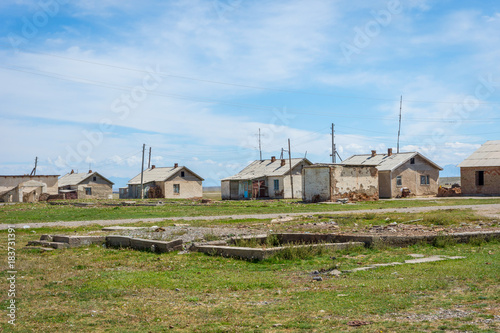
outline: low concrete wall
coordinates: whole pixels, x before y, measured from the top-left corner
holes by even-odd
[[[124,236],[116,236],[106,236],[106,245],[110,247],[125,247],[140,250],[150,251],[158,253],[170,252],[171,251],[182,250],[182,246],[183,242],[181,239],[168,242],[155,240],[133,238]]]
[[[190,249],[191,251],[195,251],[213,255],[218,255],[226,257],[233,257],[250,260],[263,260],[287,248],[286,246],[264,249],[260,248],[238,247],[225,246],[203,245],[199,245],[193,244]],[[335,250],[341,250],[356,246],[363,246],[365,243],[357,242],[348,242],[350,243],[320,244],[298,245],[290,246],[294,248],[303,247],[317,247],[321,246],[327,248]]]

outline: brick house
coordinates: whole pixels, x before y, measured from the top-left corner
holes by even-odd
[[[500,140],[486,142],[470,156],[457,166],[460,167],[461,179],[461,190],[464,195],[500,195]]]

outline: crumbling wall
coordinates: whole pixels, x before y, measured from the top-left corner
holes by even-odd
[[[375,166],[351,166],[347,165],[343,166],[335,165],[332,168],[331,182],[332,186],[332,196],[331,200],[334,201],[338,199],[347,198],[351,201],[365,201],[378,200],[379,198],[378,183],[378,172]]]
[[[331,199],[330,180],[330,166],[312,166],[310,167],[305,167],[303,170],[303,193],[302,197],[303,201],[309,202],[313,202],[328,201]]]

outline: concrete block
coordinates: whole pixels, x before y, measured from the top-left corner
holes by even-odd
[[[54,242],[60,242],[69,244],[70,247],[74,247],[83,246],[94,244],[101,244],[105,243],[105,236],[71,236],[53,235],[52,238]]]
[[[110,236],[106,236],[106,245],[109,247],[130,247],[130,241],[131,237],[121,236],[116,235],[112,235]]]
[[[150,251],[160,253],[168,252],[176,250],[181,249],[183,241],[180,239],[169,242],[154,240],[131,238],[130,241],[130,247],[134,249]]]
[[[26,245],[31,246],[35,246],[50,247],[54,249],[63,249],[71,247],[68,245],[70,244],[60,242],[56,242],[40,241],[31,241]]]

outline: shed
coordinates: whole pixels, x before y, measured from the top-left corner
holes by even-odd
[[[461,179],[461,190],[464,195],[500,195],[500,140],[493,140],[486,142],[471,155],[457,166],[460,167]]]
[[[112,186],[115,184],[97,172],[91,170],[87,173],[76,173],[72,170],[71,172],[63,176],[59,180],[59,193],[64,194],[65,199],[112,199]]]

